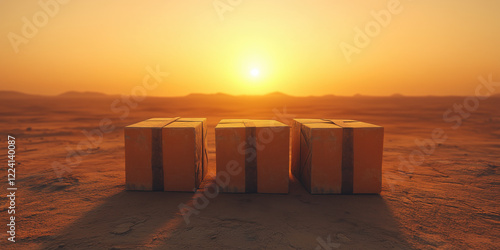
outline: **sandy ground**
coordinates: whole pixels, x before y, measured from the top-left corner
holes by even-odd
[[[130,101],[128,106],[116,96],[98,97],[37,97],[3,93],[0,97],[0,142],[2,148],[7,147],[7,134],[15,135],[18,147],[17,154],[16,244],[9,243],[6,237],[7,225],[1,228],[0,249],[129,249],[133,248],[184,249],[427,249],[500,249],[499,173],[500,159],[500,98],[494,97],[481,101],[479,107],[455,130],[453,124],[443,120],[443,113],[457,103],[463,103],[464,97],[322,97],[296,98],[274,94],[262,97],[233,97],[222,95],[193,95],[181,98],[148,98],[141,102]],[[383,169],[384,181],[382,195],[311,195],[292,177],[289,195],[239,194],[221,194],[208,200],[207,204],[186,223],[178,208],[179,204],[191,205],[194,193],[128,192],[124,190],[124,150],[123,127],[148,117],[207,117],[209,122],[209,153],[211,177],[214,173],[215,161],[214,127],[222,118],[278,119],[288,123],[291,118],[343,118],[356,119],[384,126],[386,130]],[[87,154],[77,150],[78,143],[87,141],[84,131],[96,131],[102,119],[110,119],[114,129],[88,148],[84,142],[80,146]],[[447,139],[436,144],[435,150],[422,152],[414,139],[432,139],[432,130],[441,128]],[[1,225],[8,223],[6,192],[7,185],[3,183],[0,211]],[[58,161],[69,169],[60,180],[51,165]],[[408,159],[413,154],[418,164],[400,168],[401,158]],[[7,165],[1,163],[2,178],[6,179]],[[0,161],[6,161],[6,150],[2,150]]]

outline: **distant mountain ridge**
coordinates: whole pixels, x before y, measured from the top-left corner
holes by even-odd
[[[58,97],[79,98],[102,97],[106,97],[111,96],[106,94],[98,92],[87,92],[69,91],[58,95],[52,96],[54,95],[46,95],[30,94],[17,91],[1,91],[0,89],[0,97],[3,98],[43,98]]]
[[[229,97],[295,97],[283,93],[281,92],[274,92],[266,94],[260,95],[249,95],[245,94],[241,95],[233,95],[219,92],[214,94],[194,93],[190,94],[184,97],[222,97],[220,98]]]
[[[22,92],[16,91],[0,91],[0,97],[3,98],[20,98],[37,97],[42,97],[39,95],[27,94]]]
[[[323,98],[348,97],[358,98],[381,97],[403,98],[422,97],[460,97],[458,96],[408,96],[398,93],[387,96],[373,96],[358,94],[351,96],[340,96],[332,94],[303,96],[294,96],[279,92],[273,92],[261,95],[249,95],[245,94],[241,95],[235,95],[219,92],[217,93],[192,93],[185,96],[157,96],[151,95],[151,97],[162,98],[219,98],[223,99],[227,98],[256,97],[283,98],[302,98],[319,97]],[[0,98],[27,98],[34,97],[40,98],[44,97],[79,98],[98,98],[115,97],[120,95],[111,95],[99,92],[87,91],[70,91],[62,93],[58,95],[46,95],[30,94],[18,91],[14,91],[0,90]],[[496,98],[500,97],[500,93],[496,93],[491,96]]]
[[[69,92],[65,92],[57,96],[60,97],[69,97],[73,98],[98,97],[106,97],[110,95],[104,94],[105,93],[87,91],[83,92],[73,91],[67,91]]]

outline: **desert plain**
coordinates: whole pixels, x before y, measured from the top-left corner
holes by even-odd
[[[463,105],[467,97],[408,97],[397,95],[387,97],[349,96],[293,97],[278,93],[261,96],[242,96],[193,94],[185,97],[154,97],[138,98],[71,92],[56,96],[40,96],[11,92],[0,92],[0,137],[2,182],[0,249],[468,249],[500,249],[500,226],[500,96],[495,96],[469,103],[462,113],[454,112],[454,105]],[[214,180],[216,154],[215,149],[214,127],[220,120],[227,118],[276,119],[289,125],[292,118],[331,118],[359,120],[383,126],[385,130],[382,194],[378,195],[310,195],[294,177],[290,176],[290,192],[286,195],[260,194],[215,194],[209,189]],[[209,173],[202,188],[196,193],[162,192],[133,192],[125,190],[124,141],[123,127],[152,117],[208,117]],[[16,243],[7,242],[8,205],[7,194],[7,135],[16,137]],[[179,207],[194,207],[194,201],[199,208],[186,220]],[[212,193],[205,204],[198,204],[206,191]]]

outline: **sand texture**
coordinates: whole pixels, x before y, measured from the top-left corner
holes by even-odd
[[[17,145],[17,236],[15,245],[6,242],[6,225],[2,227],[0,249],[134,249],[329,249],[465,249],[499,249],[500,201],[500,97],[492,97],[481,102],[479,107],[456,129],[451,127],[456,123],[443,121],[443,113],[457,103],[463,103],[465,97],[338,97],[332,96],[299,98],[276,94],[259,97],[233,97],[225,95],[194,95],[176,98],[149,97],[132,107],[118,101],[121,109],[111,108],[114,101],[121,100],[119,96],[43,97],[3,93],[0,97],[0,144],[5,150],[7,134],[15,136]],[[290,125],[293,118],[324,118],[355,119],[385,127],[382,194],[378,195],[310,195],[298,181],[290,177],[290,193],[286,195],[260,194],[220,194],[208,200],[186,223],[178,207],[182,204],[193,207],[193,199],[204,193],[203,188],[199,193],[139,192],[125,191],[124,140],[124,126],[150,118],[159,117],[207,117],[208,121],[209,178],[204,181],[207,187],[213,180],[215,169],[215,148],[214,127],[223,118],[275,119]],[[414,150],[421,150],[414,140],[431,139],[434,129],[443,129],[446,139],[416,157],[417,165],[401,165],[401,158],[409,160]],[[89,142],[84,132],[96,131],[103,120],[112,122],[113,129]],[[0,210],[0,222],[7,224],[7,201],[4,197]],[[58,162],[68,169],[60,180],[51,165]],[[4,149],[0,159],[6,162],[6,154]],[[1,164],[1,171],[7,173],[6,164]]]

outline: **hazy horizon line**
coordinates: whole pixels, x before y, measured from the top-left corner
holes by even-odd
[[[165,95],[147,95],[148,97],[163,98],[181,98],[196,95],[212,96],[217,95],[223,95],[231,97],[262,97],[267,96],[278,95],[286,97],[304,98],[311,97],[329,97],[327,96],[336,97],[465,97],[469,95],[437,95],[433,94],[425,95],[408,95],[404,94],[396,93],[389,95],[367,95],[358,93],[353,95],[339,95],[335,94],[313,95],[293,95],[278,91],[275,91],[264,94],[231,94],[222,92],[208,93],[190,93],[186,95],[169,96]],[[13,90],[0,90],[0,94],[17,94],[29,96],[44,97],[62,97],[72,95],[90,96],[90,95],[106,97],[120,96],[124,94],[117,93],[115,94],[110,94],[101,92],[93,91],[76,91],[72,90],[63,92],[59,94],[34,94],[21,91]],[[500,93],[490,95],[493,96],[500,96]],[[126,96],[134,96],[132,95],[123,95]]]

